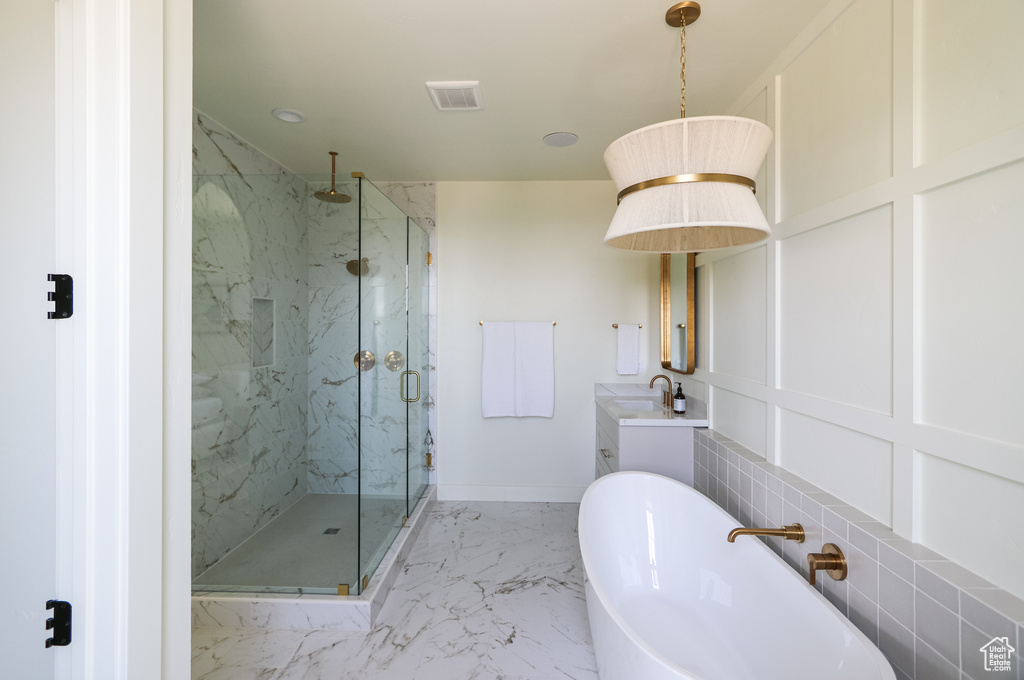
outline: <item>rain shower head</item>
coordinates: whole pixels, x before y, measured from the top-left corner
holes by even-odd
[[[335,186],[335,175],[336,157],[339,152],[329,151],[332,159],[331,184],[330,190],[322,190],[314,193],[313,197],[325,202],[336,203],[347,203],[352,200],[349,195],[336,191]]]

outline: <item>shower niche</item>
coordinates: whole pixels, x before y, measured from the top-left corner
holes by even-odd
[[[358,176],[326,191],[286,171],[203,116],[195,116],[193,259],[193,591],[208,592],[360,595],[428,487],[429,403],[428,357],[429,295],[426,232],[367,179]],[[375,356],[369,367],[352,357]]]
[[[274,332],[275,304],[273,299],[261,298],[253,298],[252,325],[253,345],[252,343],[253,368],[272,366],[275,362]]]

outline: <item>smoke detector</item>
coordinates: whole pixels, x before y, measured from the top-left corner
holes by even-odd
[[[479,85],[479,81],[438,81],[425,83],[435,107],[440,111],[461,111],[480,110],[484,108],[482,94]]]

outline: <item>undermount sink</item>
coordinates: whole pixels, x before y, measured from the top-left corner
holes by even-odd
[[[634,411],[650,411],[661,410],[663,407],[651,400],[639,399],[615,399],[615,404],[621,408]]]

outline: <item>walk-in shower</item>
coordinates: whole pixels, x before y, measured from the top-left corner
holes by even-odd
[[[359,594],[428,485],[428,238],[423,230],[368,180],[359,176],[339,187],[351,203],[314,200],[314,187],[198,115],[195,136],[193,270],[193,590],[206,591]]]

